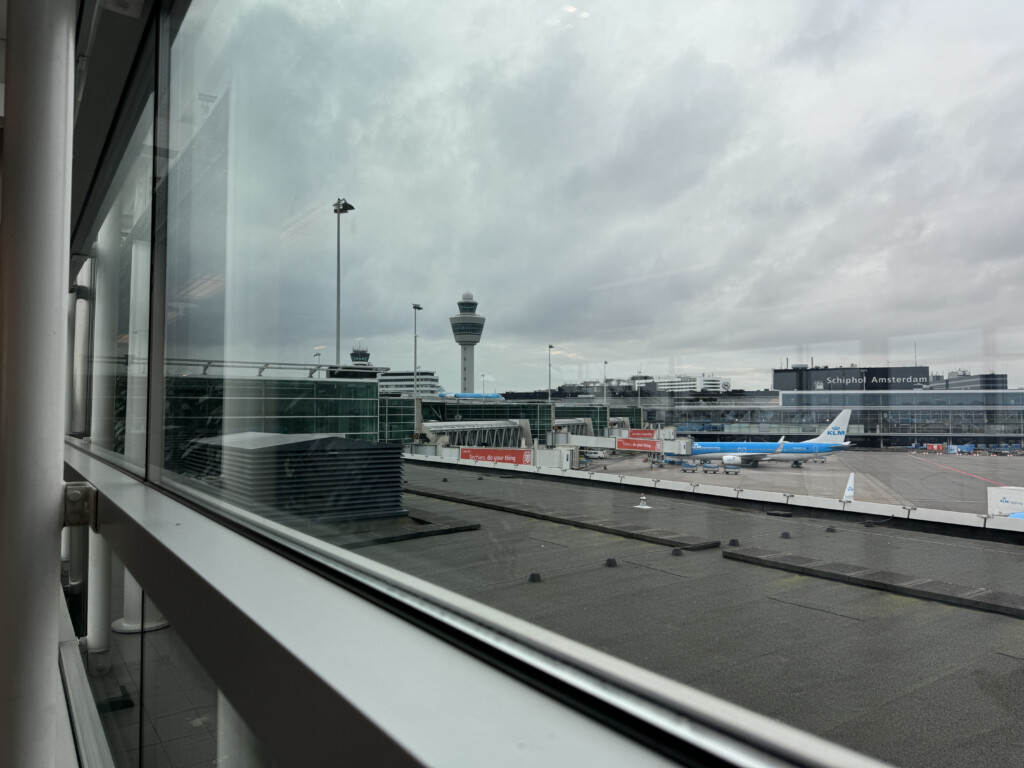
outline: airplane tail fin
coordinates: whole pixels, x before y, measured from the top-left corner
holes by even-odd
[[[846,442],[846,436],[851,413],[851,409],[844,409],[839,414],[828,426],[822,434],[806,441],[812,443],[841,444]]]
[[[843,502],[850,502],[854,501],[854,474],[852,471],[849,476],[848,483],[842,499]]]

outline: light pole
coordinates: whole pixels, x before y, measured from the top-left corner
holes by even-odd
[[[550,403],[552,398],[551,395],[551,350],[553,349],[553,345],[548,344],[548,402]]]
[[[643,417],[641,401],[641,389],[640,391],[641,381],[639,376],[636,381],[637,387],[637,402],[639,414],[639,421],[638,428],[643,428]]]
[[[413,303],[412,307],[414,311],[414,391],[414,397],[418,397],[418,345],[417,324],[418,312],[424,308],[417,303]]]
[[[341,266],[340,243],[340,221],[341,215],[355,208],[343,198],[339,198],[333,206],[333,210],[337,216],[337,254],[336,277],[336,365],[341,366]]]
[[[316,363],[317,369],[319,369],[321,354],[320,352],[316,352],[315,351],[314,356]]]
[[[481,394],[486,394],[485,385],[485,374],[481,373]]]
[[[603,398],[604,396],[605,405],[607,405],[607,361],[604,361],[604,366],[603,385],[604,393]]]

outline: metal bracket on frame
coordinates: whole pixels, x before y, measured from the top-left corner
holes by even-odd
[[[83,526],[90,526],[94,531],[98,531],[96,510],[97,506],[97,489],[89,483],[82,481],[66,482],[64,493],[64,516],[63,525],[68,527]]]

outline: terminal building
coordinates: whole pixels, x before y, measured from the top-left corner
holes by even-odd
[[[633,428],[674,427],[679,434],[718,440],[800,440],[814,437],[842,408],[853,410],[848,435],[855,446],[867,448],[900,447],[939,443],[1011,450],[1024,444],[1024,390],[965,388],[966,382],[1006,381],[1002,373],[973,378],[961,371],[940,382],[931,379],[927,368],[799,368],[774,372],[776,381],[794,380],[807,388],[757,391],[693,392],[657,392],[651,387],[629,397],[624,384],[618,397],[594,395],[576,388],[560,389],[551,403],[541,391],[531,397],[481,398],[441,398],[435,374],[421,370],[414,390],[413,373],[376,368],[363,361],[330,369],[327,379],[274,377],[275,366],[252,364],[241,370],[222,370],[223,363],[180,363],[167,378],[167,417],[166,448],[171,466],[188,448],[190,441],[226,432],[254,431],[293,434],[333,433],[363,440],[408,444],[427,432],[452,432],[452,443],[469,444],[475,439],[491,444],[514,442],[536,448],[549,444],[559,420],[586,419],[595,436],[609,436],[612,423]],[[121,420],[111,426],[111,434],[125,436],[125,408],[105,409]],[[498,424],[517,435],[498,440],[482,426]],[[127,376],[121,375],[117,398],[127,399]],[[916,388],[900,387],[904,378],[930,383]]]
[[[908,447],[927,444],[972,444],[981,449],[1013,450],[1024,444],[1024,390],[966,388],[968,382],[981,384],[1005,382],[1005,373],[981,376],[951,375],[940,384],[924,366],[877,368],[852,366],[839,368],[799,368],[774,371],[774,383],[795,382],[796,386],[757,391],[690,392],[659,392],[652,389],[636,390],[616,381],[605,399],[600,382],[559,388],[551,405],[541,391],[520,399],[507,392],[504,400],[484,401],[425,398],[418,403],[424,421],[449,422],[527,420],[535,444],[545,444],[557,419],[590,418],[595,435],[608,436],[611,423],[634,427],[675,427],[678,434],[717,440],[800,440],[812,438],[844,407],[853,410],[847,435],[855,446],[865,448]],[[410,429],[404,439],[412,440],[411,423],[405,422]],[[381,404],[382,415],[389,407]]]
[[[731,379],[701,373],[697,375],[681,375],[656,377],[655,381],[658,391],[670,393],[683,392],[699,392],[722,393],[731,391]]]
[[[930,375],[927,366],[881,367],[844,366],[840,367],[796,365],[791,368],[773,370],[773,386],[778,396],[777,407],[750,409],[735,408],[743,401],[717,403],[715,408],[684,406],[672,416],[685,414],[688,418],[681,426],[725,433],[736,439],[752,432],[766,436],[777,432],[791,437],[807,433],[803,424],[819,421],[819,415],[845,408],[853,410],[848,436],[859,447],[911,446],[927,443],[974,444],[980,447],[1019,447],[1024,441],[1024,390],[1007,390],[1007,375],[991,373],[973,377],[966,371],[953,371],[946,377]]]
[[[387,371],[381,372],[378,378],[379,387],[381,394],[393,394],[417,397],[427,397],[439,395],[441,388],[440,382],[435,372],[420,369],[416,371]]]
[[[835,368],[827,366],[810,366],[806,364],[795,364],[790,368],[773,370],[773,389],[783,391],[888,390],[903,390],[928,385],[930,380],[927,366],[885,367],[872,367],[848,366]]]
[[[951,371],[944,379],[941,375],[933,375],[932,380],[926,387],[932,389],[975,389],[1004,390],[1008,388],[1006,374],[998,374],[993,372],[972,375],[967,369]]]

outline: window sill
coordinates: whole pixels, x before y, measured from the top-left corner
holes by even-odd
[[[670,681],[503,614],[353,555],[397,591],[408,586],[408,604],[431,620],[454,627],[454,641],[373,602],[70,445],[65,458],[70,471],[98,487],[100,531],[273,756],[286,765],[334,764],[342,755],[347,762],[384,764],[655,765],[683,755],[697,763],[871,767],[877,763],[840,747]],[[558,688],[577,690],[581,708],[566,703]],[[492,651],[488,660],[466,648],[486,643]]]

